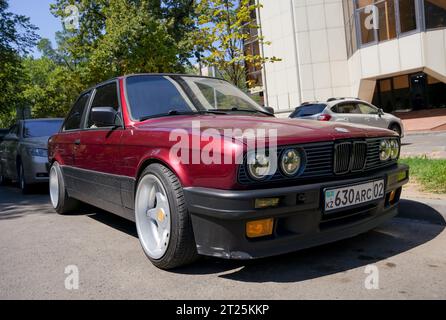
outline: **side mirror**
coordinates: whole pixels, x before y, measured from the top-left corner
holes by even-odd
[[[90,119],[92,123],[93,124],[98,127],[115,127],[116,125],[115,120],[116,122],[117,113],[114,108],[110,107],[94,107],[91,111]]]
[[[379,108],[378,111],[378,115],[380,116],[384,115],[384,112],[382,108]]]
[[[275,112],[274,108],[265,106],[264,109],[266,109],[266,111],[274,115],[275,113]]]

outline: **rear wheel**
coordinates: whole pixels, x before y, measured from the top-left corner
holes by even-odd
[[[79,207],[80,202],[77,200],[69,197],[67,192],[65,186],[63,175],[58,162],[54,162],[50,169],[49,180],[49,190],[51,202],[53,207],[57,213],[61,214],[65,214],[71,212],[75,210]]]
[[[389,128],[391,130],[395,132],[400,136],[401,136],[401,130],[400,126],[396,124],[392,124]]]
[[[144,170],[138,183],[135,201],[135,218],[139,240],[145,253],[151,262],[160,269],[170,269],[191,263],[198,257],[192,227],[190,216],[186,208],[182,187],[176,176],[167,168],[159,164],[152,164]]]

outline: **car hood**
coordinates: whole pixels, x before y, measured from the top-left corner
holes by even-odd
[[[192,121],[199,121],[200,129],[202,133],[208,129],[217,129],[223,136],[223,131],[229,129],[239,129],[243,131],[249,129],[253,129],[257,133],[259,129],[263,129],[268,137],[269,130],[276,130],[277,134],[277,140],[279,145],[288,144],[327,141],[349,138],[365,138],[387,136],[396,136],[396,134],[388,130],[359,125],[345,124],[306,120],[268,117],[257,116],[211,115],[201,116],[178,116],[166,118],[155,119],[135,125],[142,130],[164,130],[183,129],[192,134]]]
[[[32,147],[47,149],[48,142],[49,136],[46,136],[42,137],[37,137],[25,138],[22,140],[22,144],[27,146]]]

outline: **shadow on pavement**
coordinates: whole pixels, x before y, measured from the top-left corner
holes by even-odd
[[[0,220],[6,220],[15,219],[32,214],[55,214],[55,210],[51,207],[49,197],[47,191],[46,193],[42,190],[37,189],[38,193],[34,192],[29,195],[23,195],[20,189],[10,184],[10,185],[0,187]]]
[[[444,216],[439,213],[438,211],[426,204],[417,201],[405,199],[401,199],[399,207],[399,217],[416,220],[423,221],[434,224],[442,226],[446,226],[446,222]]]
[[[343,272],[387,259],[421,245],[435,238],[444,228],[446,224],[441,214],[433,208],[419,202],[407,200],[401,200],[400,215],[376,229],[367,233],[355,237],[330,244],[279,256],[255,260],[245,261],[227,260],[204,257],[192,265],[170,271],[175,273],[192,275],[209,274],[217,274],[222,278],[245,282],[298,282]],[[124,219],[103,211],[98,210],[95,214],[90,215],[91,218],[130,235],[137,237],[135,224]],[[397,267],[394,263],[388,262],[385,266],[390,268]],[[416,219],[412,221],[407,219]]]
[[[445,220],[441,214],[433,208],[427,205],[416,201],[402,199],[400,205],[400,215],[374,230],[353,238],[322,246],[280,256],[248,261],[225,260],[205,257],[189,266],[170,271],[175,273],[192,275],[215,274],[222,278],[244,282],[277,282],[292,283],[344,272],[386,259],[390,259],[394,256],[417,247],[433,239],[442,232],[446,225]],[[0,220],[16,218],[30,214],[55,213],[51,206],[47,195],[22,196],[20,191],[9,188],[0,188]],[[79,210],[78,215],[85,215],[92,219],[132,236],[137,237],[135,224],[113,214],[88,206]],[[388,261],[385,267],[392,268],[396,267],[395,263]]]

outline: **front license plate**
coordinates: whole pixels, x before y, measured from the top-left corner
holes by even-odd
[[[384,197],[384,180],[379,180],[375,181],[362,184],[347,186],[342,187],[333,189],[325,189],[325,212],[369,202],[375,200],[380,199]]]

